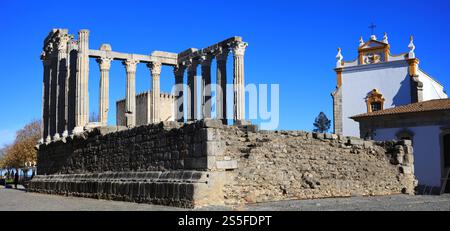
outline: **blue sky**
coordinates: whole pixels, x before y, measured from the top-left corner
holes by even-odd
[[[380,38],[387,31],[392,53],[406,52],[410,34],[415,36],[416,56],[421,60],[420,67],[433,76],[445,86],[450,86],[450,40],[450,1],[443,0],[411,1],[304,1],[153,1],[57,1],[12,1],[0,0],[0,76],[2,81],[0,93],[0,146],[12,140],[16,131],[29,121],[41,117],[42,64],[39,58],[45,36],[53,28],[68,28],[70,33],[76,34],[79,29],[89,29],[91,33],[90,42],[91,48],[98,48],[101,43],[111,43],[113,50],[133,53],[148,54],[154,50],[179,52],[191,47],[201,48],[235,35],[242,36],[249,44],[245,58],[246,83],[280,84],[280,129],[294,129],[311,130],[314,118],[322,110],[332,119],[332,100],[330,94],[336,86],[334,72],[336,49],[341,46],[345,60],[353,60],[357,54],[358,39],[362,35],[366,41],[370,35],[369,23],[374,22],[377,26],[374,33]],[[121,63],[115,62],[111,70],[111,103],[123,97],[125,92],[125,73]],[[90,78],[91,110],[97,110],[98,84],[99,75],[97,64],[92,60]],[[137,92],[147,90],[150,86],[149,73],[145,65],[139,65],[137,72]],[[169,91],[174,79],[170,68],[163,68],[161,86],[163,91]]]

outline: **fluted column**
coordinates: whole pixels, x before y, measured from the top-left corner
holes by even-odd
[[[200,60],[202,75],[201,93],[202,99],[202,118],[211,118],[211,65],[212,57],[210,56],[202,56]]]
[[[106,126],[108,121],[109,101],[109,75],[111,63],[112,59],[107,57],[103,57],[97,59],[100,69],[100,82],[99,86],[100,90],[99,99],[99,121],[102,125]]]
[[[43,63],[44,73],[43,80],[43,84],[42,105],[42,138],[48,140],[46,141],[50,141],[51,139],[49,131],[49,123],[50,125],[49,116],[49,111],[50,97],[49,93],[50,87],[50,72],[51,74],[50,66],[51,62],[47,59],[45,51],[41,56],[41,59]]]
[[[84,127],[89,121],[89,99],[88,90],[89,68],[89,30],[80,30],[78,34],[78,48],[77,65],[76,88],[76,106],[75,110],[76,118],[76,122],[74,130],[74,133],[82,132]]]
[[[123,64],[126,68],[126,80],[127,78],[126,85],[126,93],[125,108],[125,112],[126,126],[129,127],[134,127],[136,124],[136,95],[135,82],[136,66],[139,61],[131,59],[124,61]]]
[[[183,95],[184,91],[183,86],[184,88],[183,82],[184,76],[184,72],[186,68],[185,66],[180,65],[174,67],[175,85],[175,109],[174,107],[175,113],[175,121],[182,122],[184,122],[184,100]]]
[[[233,64],[234,68],[233,75],[234,100],[234,112],[233,117],[234,121],[241,121],[245,120],[245,95],[244,88],[245,84],[244,79],[244,57],[245,49],[248,44],[240,41],[236,41],[236,42],[232,44],[233,58]]]
[[[198,117],[197,112],[198,108],[197,101],[197,80],[196,82],[197,69],[198,61],[194,60],[191,60],[191,61],[187,63],[188,69],[188,86],[189,90],[187,95],[188,101],[187,99],[187,103],[188,121],[192,121],[197,119]]]
[[[161,66],[162,66],[160,62],[152,62],[147,65],[150,69],[152,80],[152,89],[151,108],[151,122],[154,123],[160,122],[160,80]]]
[[[61,34],[58,40],[57,68],[58,83],[57,90],[58,88],[57,97],[57,122],[56,126],[57,128],[56,139],[60,135],[64,137],[68,136],[67,124],[66,109],[67,105],[66,103],[66,99],[68,92],[67,86],[68,68],[68,61],[67,57],[68,49],[67,51],[69,41],[72,37],[66,34]]]
[[[220,47],[220,48],[215,55],[216,60],[217,64],[216,83],[216,118],[222,120],[222,124],[227,124],[227,117],[226,119],[227,112],[226,97],[227,99],[226,90],[227,78],[227,74],[226,67],[229,50],[228,48]]]

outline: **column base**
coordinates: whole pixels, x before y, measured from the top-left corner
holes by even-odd
[[[79,134],[84,132],[84,127],[80,126],[76,127],[75,127],[72,132],[74,134]]]
[[[62,137],[64,138],[69,136],[67,135],[69,135],[67,130],[64,130],[63,134],[62,132]]]
[[[234,120],[234,125],[239,126],[252,125],[251,121],[247,120]]]
[[[55,133],[54,137],[53,135],[53,140],[55,141],[60,139],[61,138],[59,134],[60,133]]]
[[[51,142],[51,137],[52,136],[48,135],[45,140],[45,144],[46,142],[47,144]]]

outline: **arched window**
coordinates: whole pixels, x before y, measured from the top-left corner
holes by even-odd
[[[373,89],[368,95],[366,98],[367,108],[367,112],[372,112],[385,109],[384,108],[384,103],[385,99],[384,99],[382,94],[376,89]]]

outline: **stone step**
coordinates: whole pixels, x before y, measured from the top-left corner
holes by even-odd
[[[37,175],[29,184],[28,191],[33,192],[71,196],[94,198],[98,199],[117,200],[141,203],[147,203],[191,208],[202,205],[197,202],[200,200],[204,201],[204,192],[214,187],[211,180],[211,173],[204,171],[166,171],[164,172],[153,171],[149,172],[128,172],[85,174]],[[201,194],[203,198],[199,199],[197,194]]]

